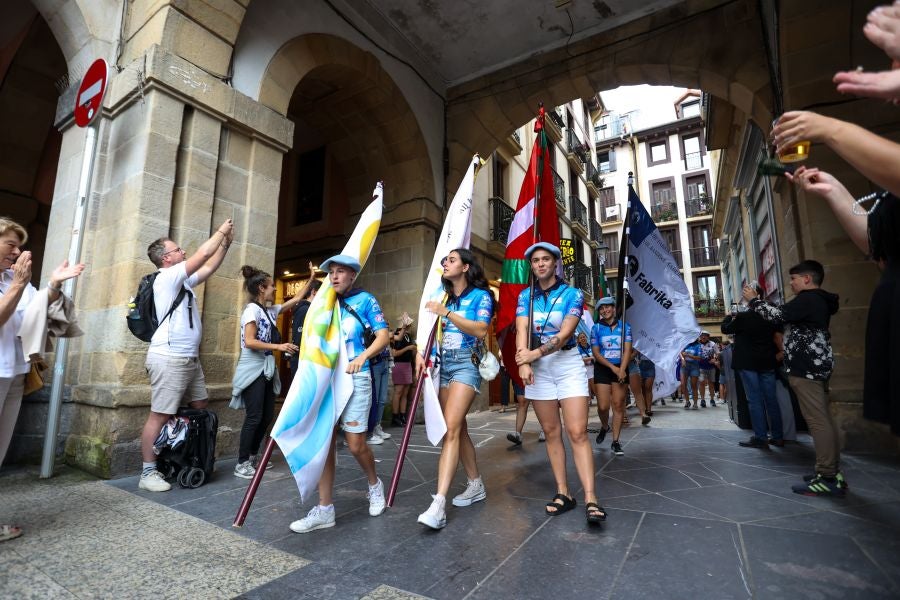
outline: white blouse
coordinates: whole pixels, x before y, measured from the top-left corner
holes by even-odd
[[[16,309],[7,321],[0,328],[0,378],[11,378],[17,375],[27,373],[31,366],[25,362],[21,341],[17,334],[22,322],[25,309],[37,293],[37,289],[29,283],[25,288]],[[0,293],[6,294],[13,281],[14,273],[12,269],[0,271]]]

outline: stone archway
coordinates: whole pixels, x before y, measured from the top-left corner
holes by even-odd
[[[39,282],[44,252],[62,136],[54,126],[59,82],[64,81],[67,69],[66,61],[49,25],[31,5],[24,4],[12,8],[13,13],[0,40],[0,129],[4,132],[0,157],[0,203],[3,207],[2,212],[25,226],[29,234],[28,249],[33,252],[34,280]]]
[[[497,147],[513,130],[534,117],[539,101],[550,107],[578,98],[590,98],[599,91],[635,84],[668,85],[698,88],[722,100],[735,110],[767,129],[772,117],[772,94],[766,56],[760,41],[762,26],[759,13],[751,3],[741,2],[728,7],[701,12],[686,18],[674,7],[579,43],[526,60],[514,66],[464,83],[448,90],[449,147],[451,157],[450,188],[463,176],[458,167],[473,152],[487,153]],[[695,31],[698,35],[688,36],[685,31]]]
[[[305,269],[305,260],[319,260],[341,249],[343,241],[369,200],[376,180],[385,180],[385,212],[372,259],[363,274],[361,283],[378,296],[388,313],[410,309],[418,302],[423,274],[421,248],[433,245],[433,231],[438,230],[442,221],[439,206],[443,199],[433,199],[435,184],[425,141],[415,115],[403,93],[373,55],[339,37],[325,34],[309,34],[293,39],[278,51],[268,65],[260,87],[259,101],[288,117],[295,125],[293,148],[285,155],[280,197],[276,271]],[[303,185],[298,176],[299,162],[306,152],[324,147],[325,161],[323,212],[321,219],[301,224],[296,217]],[[390,271],[392,279],[389,285],[386,277]]]

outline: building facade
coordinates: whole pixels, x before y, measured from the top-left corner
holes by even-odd
[[[639,122],[635,111],[604,112],[595,126],[595,150],[600,173],[606,183],[600,191],[600,212],[604,243],[611,249],[606,264],[606,276],[611,288],[615,290],[620,285],[619,252],[628,197],[628,174],[633,173],[635,190],[667,243],[693,300],[695,314],[701,326],[717,336],[725,307],[717,243],[712,232],[712,193],[717,181],[718,151],[707,152],[701,113],[701,92],[691,90],[672,103],[672,120],[635,131],[632,122]]]

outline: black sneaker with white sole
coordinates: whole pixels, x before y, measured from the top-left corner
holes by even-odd
[[[618,440],[614,440],[611,445],[611,449],[613,453],[617,456],[623,456],[624,452]]]

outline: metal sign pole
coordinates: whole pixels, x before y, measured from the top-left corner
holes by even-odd
[[[64,383],[69,338],[59,338],[56,350],[43,451],[40,474],[40,478],[50,478],[53,473]],[[80,260],[87,209],[87,204],[93,170],[98,127],[96,123],[86,128],[86,135],[72,233],[68,256],[69,264],[77,264]],[[70,298],[74,299],[77,278],[72,277],[62,284],[62,293]]]

